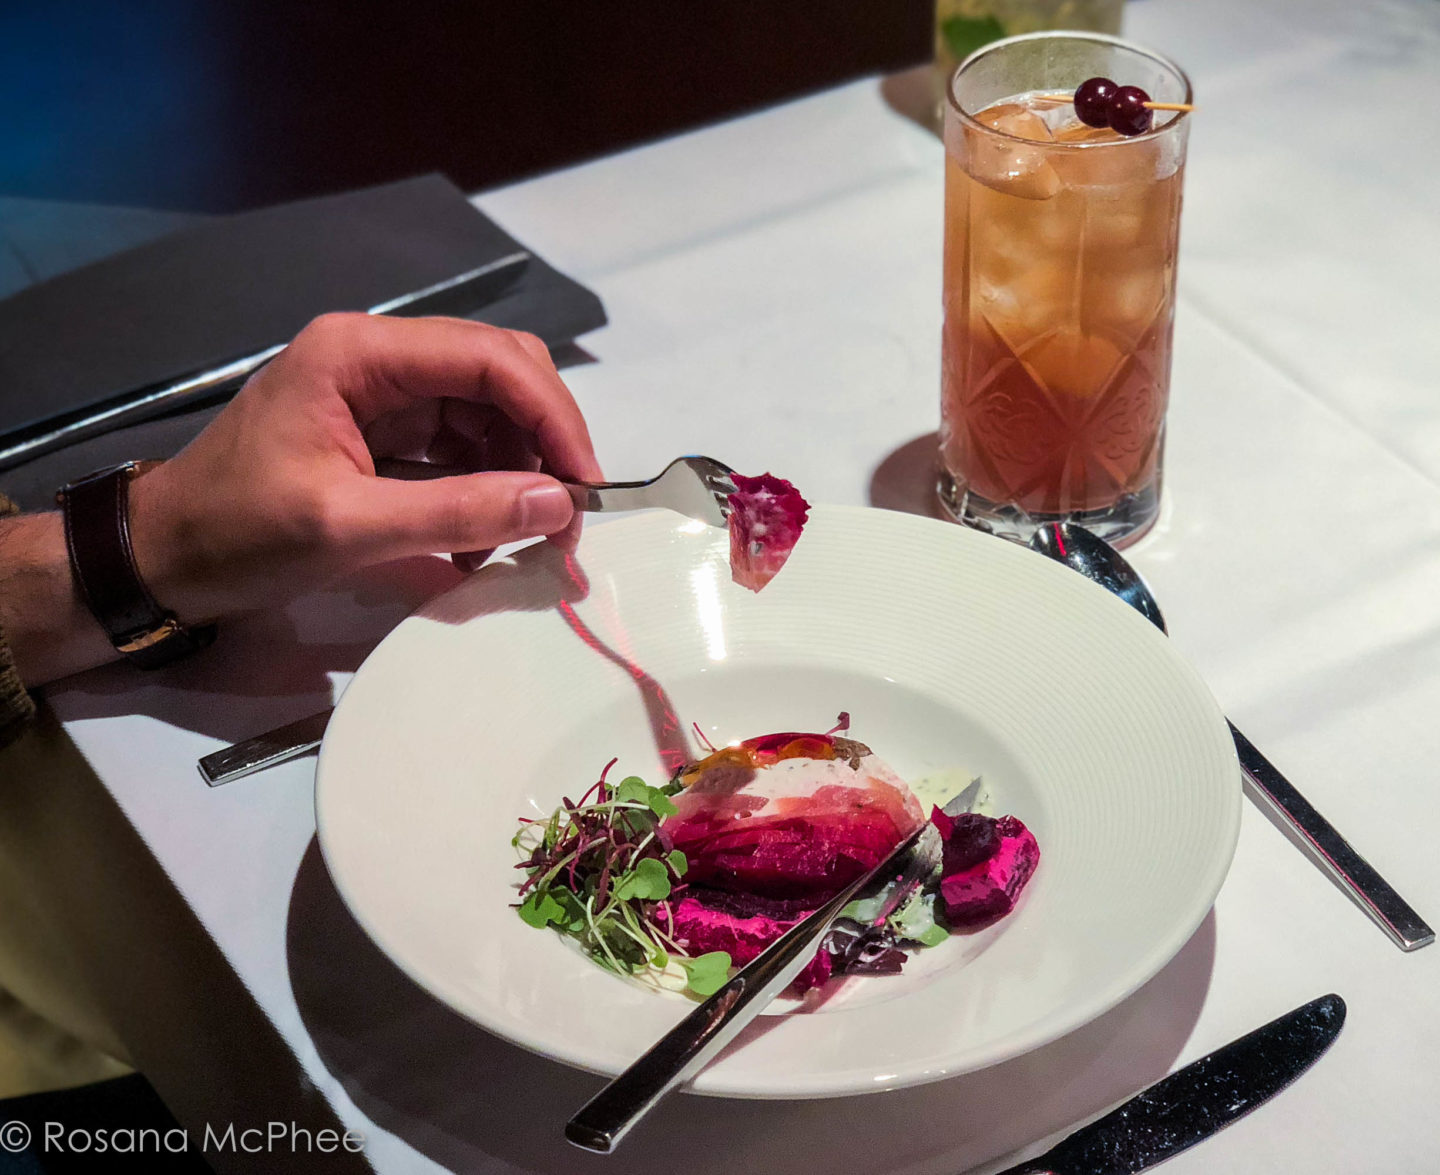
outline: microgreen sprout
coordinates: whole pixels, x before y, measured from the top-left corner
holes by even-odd
[[[516,867],[527,871],[516,905],[520,918],[535,928],[550,926],[574,939],[592,960],[621,974],[636,975],[652,968],[664,971],[673,962],[685,975],[687,989],[699,997],[713,994],[728,978],[731,959],[723,950],[690,959],[673,937],[673,905],[683,890],[687,863],[684,852],[669,848],[660,832],[660,821],[678,811],[671,797],[682,789],[677,780],[656,789],[635,775],[613,784],[607,781],[614,759],[577,802],[566,797],[548,819],[524,819],[511,843],[523,854]]]

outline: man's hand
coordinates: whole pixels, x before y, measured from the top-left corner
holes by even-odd
[[[600,473],[583,418],[539,339],[462,320],[384,318],[356,314],[318,318],[247,385],[191,446],[132,486],[132,531],[138,567],[158,599],[187,622],[250,608],[313,586],[365,565],[414,554],[451,551],[467,562],[502,543],[545,535],[565,536],[573,514],[570,496],[555,479],[600,480]],[[377,477],[375,461],[389,456],[478,471],[429,481]]]
[[[185,450],[131,484],[131,536],[138,569],[158,602],[188,625],[264,606],[373,563],[416,554],[450,552],[467,568],[502,543],[545,535],[573,543],[577,526],[568,492],[555,480],[601,480],[584,419],[538,338],[453,319],[398,319],[346,313],[318,318],[257,375]],[[114,655],[71,589],[58,514],[0,521],[0,552],[7,546],[13,559],[0,558],[0,619],[27,684],[36,685]],[[376,461],[391,456],[477,471],[430,480],[399,480],[376,476]]]

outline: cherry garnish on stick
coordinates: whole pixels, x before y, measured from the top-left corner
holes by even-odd
[[[1073,99],[1065,95],[1043,95],[1058,100],[1073,100],[1077,116],[1083,124],[1097,128],[1109,127],[1121,135],[1134,136],[1146,133],[1152,128],[1153,110],[1187,112],[1195,109],[1191,104],[1153,102],[1142,88],[1131,86],[1120,86],[1110,78],[1095,77],[1085,80],[1074,92]]]

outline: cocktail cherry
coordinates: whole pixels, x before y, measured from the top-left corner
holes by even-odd
[[[1109,127],[1123,136],[1134,136],[1146,133],[1152,128],[1153,109],[1188,111],[1194,108],[1187,104],[1153,102],[1144,90],[1135,86],[1120,86],[1108,77],[1093,77],[1082,83],[1075,91],[1073,99],[1077,117],[1086,125],[1097,128]]]
[[[1109,126],[1119,134],[1129,136],[1144,134],[1151,129],[1153,116],[1148,104],[1149,96],[1143,89],[1133,86],[1121,86],[1113,93],[1108,113]]]
[[[1096,128],[1103,128],[1109,126],[1109,114],[1111,102],[1118,88],[1115,82],[1106,77],[1092,77],[1081,84],[1075,91],[1073,101],[1077,117],[1083,124]]]

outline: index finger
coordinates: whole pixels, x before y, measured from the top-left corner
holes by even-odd
[[[496,405],[518,426],[534,434],[545,465],[559,477],[587,481],[602,479],[585,420],[568,388],[550,362],[539,363],[519,334],[464,319],[432,318],[407,319],[359,314],[325,315],[305,328],[284,354],[313,372],[313,386],[327,387],[343,399],[362,428],[371,420],[421,399],[444,397]]]

